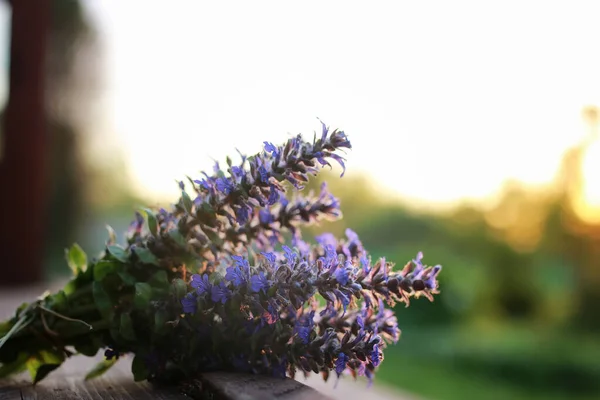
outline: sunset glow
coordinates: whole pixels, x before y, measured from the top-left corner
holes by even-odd
[[[587,153],[584,158],[582,167],[584,175],[584,181],[582,198],[577,211],[587,220],[595,222],[600,222],[600,141],[595,141],[589,148]]]
[[[302,2],[302,6],[273,2],[243,4],[181,2],[176,13],[166,2],[143,3],[93,1],[90,8],[104,38],[108,79],[106,128],[124,150],[141,194],[172,200],[177,190],[174,179],[211,167],[211,157],[222,159],[236,148],[248,153],[258,151],[263,140],[280,142],[292,134],[318,129],[317,117],[348,132],[355,148],[348,156],[349,174],[365,173],[384,183],[391,193],[418,202],[443,205],[467,198],[480,199],[492,197],[506,179],[515,178],[527,183],[548,183],[554,176],[563,152],[587,134],[580,110],[588,104],[600,104],[600,60],[595,51],[600,30],[595,17],[600,9],[596,3],[570,3],[568,9],[546,2],[502,2],[492,6],[478,2],[428,3],[391,2],[375,3],[367,7],[347,2]],[[596,145],[586,160],[586,200],[600,204],[600,151]]]

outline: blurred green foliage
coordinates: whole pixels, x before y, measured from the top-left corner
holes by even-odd
[[[403,334],[399,343],[386,350],[386,358],[378,375],[379,380],[431,399],[600,399],[600,331],[598,327],[600,302],[594,302],[590,294],[600,290],[599,282],[588,279],[600,265],[593,249],[600,245],[597,238],[600,228],[578,219],[569,206],[570,194],[559,186],[537,190],[510,183],[495,207],[485,209],[466,204],[446,213],[418,213],[403,205],[392,205],[379,199],[366,178],[340,179],[325,173],[310,185],[315,189],[321,180],[327,180],[332,192],[341,198],[343,220],[319,226],[314,233],[328,229],[340,236],[347,226],[356,231],[373,256],[400,262],[413,257],[419,250],[424,252],[426,262],[445,266],[440,278],[441,293],[431,305],[426,299],[411,302],[410,308],[397,307],[396,311]],[[562,168],[578,174],[576,159]],[[508,224],[507,209],[518,216]]]
[[[124,231],[132,214],[132,204],[142,204],[129,192],[125,161],[118,155],[111,154],[112,164],[97,166],[85,157],[85,146],[90,134],[84,127],[94,101],[94,91],[101,77],[99,72],[90,67],[90,59],[98,57],[99,49],[96,42],[96,33],[84,6],[80,0],[53,0],[52,5],[46,68],[49,148],[48,153],[48,173],[46,244],[47,273],[50,277],[64,273],[64,249],[76,242],[82,243],[85,248],[100,251],[106,236],[105,224],[112,224],[118,232]]]

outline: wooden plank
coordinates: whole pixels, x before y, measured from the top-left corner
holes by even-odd
[[[0,400],[71,400],[75,399],[84,400],[149,400],[153,399],[165,400],[208,399],[241,400],[329,400],[330,398],[299,382],[291,379],[281,379],[243,374],[227,373],[211,373],[192,383],[181,388],[177,387],[164,387],[154,386],[148,383],[137,383],[132,381],[130,377],[117,377],[113,376],[101,377],[88,382],[83,381],[81,377],[56,377],[44,381],[35,386],[28,382],[0,382]]]
[[[6,387],[0,387],[0,400],[77,400],[150,400],[154,399],[161,400],[190,400],[176,388],[157,388],[147,383],[136,383],[129,379],[101,378],[88,382],[84,382],[79,378],[66,378],[62,379],[50,379],[35,386],[25,382],[19,384],[14,382]]]
[[[202,399],[245,400],[325,400],[331,399],[308,386],[293,379],[280,379],[257,375],[229,373],[215,373],[205,374],[195,381],[181,387],[170,387],[156,386],[147,382],[135,383],[130,371],[131,360],[123,359],[103,376],[90,381],[84,381],[85,373],[90,370],[101,356],[91,358],[78,357],[68,360],[64,367],[53,372],[44,380],[36,386],[32,386],[25,375],[20,375],[18,381],[0,381],[0,400],[24,399],[33,400],[48,400],[52,399],[65,400],[79,399],[92,400],[110,399],[115,400],[147,400],[151,399],[170,400]]]
[[[6,381],[4,383],[0,380],[0,400],[21,400],[21,391],[19,385],[12,382]]]
[[[285,379],[254,375],[230,373],[211,373],[202,375],[201,381],[207,386],[226,399],[237,400],[329,400],[331,399],[310,387],[292,379]]]

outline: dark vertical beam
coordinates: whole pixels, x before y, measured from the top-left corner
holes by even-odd
[[[45,205],[45,176],[47,139],[45,130],[46,120],[44,102],[46,37],[49,21],[50,0],[19,0],[10,2],[12,9],[9,91],[8,103],[5,111],[3,156],[0,160],[0,286],[31,283],[42,279],[44,213]]]

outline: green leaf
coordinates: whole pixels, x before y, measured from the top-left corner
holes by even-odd
[[[120,246],[118,245],[108,245],[107,248],[108,253],[118,260],[125,263],[128,259],[128,255],[127,251]]]
[[[73,339],[74,343],[73,344],[76,352],[86,356],[91,357],[95,356],[100,348],[104,346],[104,333],[102,332],[96,333],[98,334],[82,335],[77,337]]]
[[[94,281],[92,285],[93,295],[95,305],[98,310],[103,317],[108,319],[112,316],[113,312],[113,306],[110,298],[106,291],[105,291],[101,282]]]
[[[158,222],[156,217],[154,213],[149,209],[145,208],[141,210],[146,214],[147,223],[150,233],[155,236],[158,234]]]
[[[215,232],[211,230],[206,230],[205,232],[210,241],[214,243],[215,245],[220,246],[224,243],[224,239],[223,239]]]
[[[133,328],[133,324],[130,316],[127,312],[120,315],[120,327],[119,332],[122,337],[127,340],[131,341],[135,341],[136,339],[135,333]]]
[[[188,213],[191,213],[193,205],[193,203],[191,199],[188,194],[184,191],[182,191],[182,202],[185,209]]]
[[[94,281],[102,281],[107,275],[117,271],[121,265],[115,261],[107,260],[99,260],[94,266]]]
[[[85,381],[90,380],[98,377],[102,375],[110,369],[116,362],[117,360],[118,359],[114,358],[110,360],[104,360],[96,364],[93,369],[88,372],[85,377]]]
[[[39,352],[40,357],[43,362],[48,363],[61,363],[65,360],[65,356],[62,350],[56,350],[48,351],[44,350]]]
[[[79,245],[75,243],[69,249],[65,250],[65,254],[67,262],[72,271],[75,276],[81,271],[85,271],[87,267],[87,258],[86,254],[83,250]]]
[[[150,264],[158,266],[158,260],[156,257],[149,249],[145,248],[135,248],[135,253],[140,261],[145,264]]]
[[[67,296],[64,290],[60,290],[55,294],[51,296],[50,300],[51,308],[55,311],[61,310],[66,308],[68,305],[68,301]]]
[[[55,351],[41,351],[36,356],[28,358],[26,365],[34,384],[36,384],[44,378],[51,372],[59,367],[64,360],[64,354],[60,352],[60,349]]]
[[[163,270],[159,270],[151,276],[148,282],[151,286],[155,288],[166,289],[168,288],[169,284],[167,272]]]
[[[152,288],[150,284],[143,282],[137,282],[135,286],[134,307],[138,309],[146,309],[149,307],[152,293]]]
[[[17,374],[18,373],[23,372],[26,368],[27,361],[29,356],[27,353],[19,353],[18,357],[13,361],[9,363],[0,365],[0,378],[2,378]]]
[[[43,379],[51,372],[60,367],[60,364],[43,364],[38,367],[35,375],[33,378],[33,384],[35,384],[39,382]]]
[[[173,280],[172,285],[172,291],[176,298],[180,299],[184,297],[187,293],[188,288],[186,282],[179,278],[177,278]]]
[[[166,310],[162,309],[158,309],[155,315],[154,324],[154,332],[160,335],[168,332],[168,327],[167,322],[169,317],[169,313]]]
[[[134,376],[134,381],[138,382],[147,379],[149,373],[144,360],[141,355],[136,355],[132,363],[132,372]]]
[[[63,291],[68,295],[70,295],[77,290],[78,286],[78,280],[76,279],[72,279],[68,281],[63,288]]]
[[[32,322],[35,316],[28,313],[29,310],[34,304],[28,305],[25,302],[26,309],[22,311],[17,311],[17,319],[13,324],[14,318],[10,323],[10,328],[7,333],[0,337],[0,349],[5,345],[12,336],[16,334],[23,329]],[[20,310],[22,306],[17,309]],[[2,328],[5,329],[5,327]]]
[[[168,232],[169,236],[179,245],[183,247],[186,247],[186,241],[183,235],[177,229],[173,229]]]
[[[207,214],[214,214],[215,212],[215,211],[211,204],[204,202],[201,206],[202,211]]]
[[[118,274],[122,281],[127,285],[131,286],[135,285],[136,282],[137,284],[137,280],[135,277],[128,273],[124,271],[119,271]]]
[[[77,282],[78,287],[84,286],[85,285],[93,281],[93,269],[92,267],[93,263],[89,263],[85,271],[80,272],[75,278]]]
[[[9,320],[1,322],[0,323],[0,337],[2,337],[5,335],[9,332],[13,325]]]
[[[192,187],[196,187],[196,183],[193,181],[195,180],[190,177],[191,176],[186,175],[186,177],[191,186]]]
[[[93,343],[86,342],[84,343],[79,343],[74,345],[75,351],[80,354],[84,355],[88,357],[92,357],[96,355],[99,349],[99,347],[94,345]]]
[[[122,345],[126,345],[127,343],[128,342],[124,341],[119,332],[119,329],[114,327],[113,327],[109,329],[109,330],[111,337],[115,344]]]
[[[271,297],[275,297],[276,292],[277,294],[278,286],[276,284],[272,286],[268,289],[267,296],[271,298]]]

